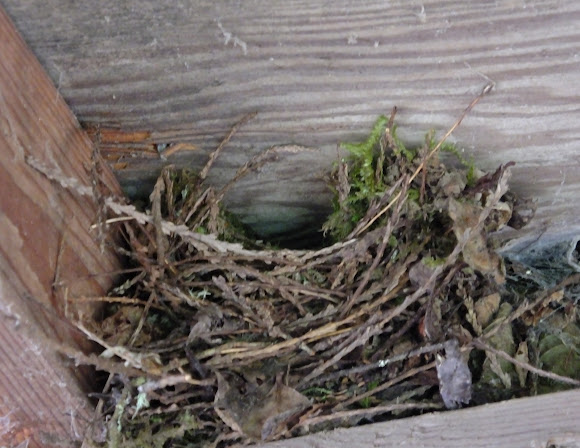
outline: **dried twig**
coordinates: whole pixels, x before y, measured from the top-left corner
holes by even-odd
[[[424,410],[433,409],[441,409],[442,406],[434,403],[408,403],[404,404],[393,404],[349,411],[336,411],[331,414],[307,418],[302,421],[296,426],[310,426],[334,420],[339,420],[353,418],[365,418],[381,414],[397,411]]]
[[[555,381],[576,386],[580,386],[580,381],[576,380],[572,378],[566,377],[550,372],[537,368],[528,363],[519,360],[513,357],[501,350],[498,350],[486,343],[480,338],[472,340],[471,344],[476,347],[494,354],[504,359],[521,368],[538,375]]]
[[[436,363],[435,361],[416,368],[411,369],[391,380],[387,381],[367,392],[360,395],[354,397],[339,404],[333,408],[335,412],[361,400],[379,393],[406,379],[414,376],[422,372],[435,368]]]
[[[365,273],[359,285],[353,294],[343,306],[341,316],[344,317],[350,312],[354,304],[368,284],[370,277],[383,259],[384,252],[391,236],[398,223],[402,207],[406,200],[406,195],[405,190],[409,183],[402,181],[403,189],[399,198],[400,199],[395,209],[391,218],[388,222],[384,229],[384,233],[376,254],[370,267]]]
[[[568,286],[580,283],[580,272],[569,276],[553,287],[548,290],[542,291],[540,292],[535,300],[531,302],[524,302],[508,316],[502,321],[498,322],[486,330],[482,338],[487,340],[497,333],[503,328],[522,316],[526,312],[532,310],[541,304],[556,292],[562,290]]]
[[[253,112],[247,114],[237,123],[233,126],[226,136],[221,142],[217,148],[211,154],[206,164],[199,174],[201,181],[205,180],[215,161],[222,151],[227,144],[239,129],[242,126],[257,115],[257,112]]]

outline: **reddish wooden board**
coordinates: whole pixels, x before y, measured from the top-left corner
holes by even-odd
[[[116,258],[109,248],[102,252],[90,227],[95,221],[97,209],[90,199],[83,198],[53,182],[27,164],[27,158],[31,157],[69,177],[73,177],[90,187],[92,144],[36,59],[14,28],[6,14],[0,9],[0,318],[0,446],[55,447],[77,446],[92,413],[84,388],[92,379],[55,352],[53,342],[64,341],[69,345],[73,344],[77,333],[59,316],[64,314],[64,293],[71,298],[83,295],[100,295],[110,287],[111,276],[94,274],[109,273],[118,268]],[[114,192],[120,192],[116,179],[106,168],[101,174],[102,181]]]

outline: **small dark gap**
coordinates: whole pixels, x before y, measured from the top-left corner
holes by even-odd
[[[279,234],[262,237],[261,240],[265,243],[277,248],[295,250],[317,250],[326,247],[332,243],[328,237],[324,235],[324,233],[321,229],[327,217],[322,217],[325,219],[320,219],[309,223],[298,229],[291,229],[283,233]]]
[[[299,250],[315,250],[320,249],[328,245],[327,238],[325,238],[320,230],[313,230],[298,237],[294,235],[288,236],[284,235],[276,237],[270,238],[266,241],[277,247],[284,249]]]

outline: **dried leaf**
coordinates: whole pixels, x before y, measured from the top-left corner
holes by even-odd
[[[543,319],[554,312],[553,308],[549,307],[551,303],[560,303],[564,297],[564,291],[565,290],[561,289],[551,294],[540,304],[533,309],[529,311],[527,311],[522,315],[522,319],[525,324],[529,326],[535,326]]]
[[[483,370],[481,380],[482,383],[487,384],[497,388],[498,384],[498,378],[504,386],[509,389],[512,383],[511,376],[515,371],[513,364],[504,358],[498,359],[492,353],[486,352],[487,357],[483,364]],[[513,357],[516,351],[512,326],[508,325],[503,325],[493,336],[489,338],[489,344],[496,349],[504,352]],[[504,302],[501,304],[496,318],[486,329],[492,328],[496,325],[500,325],[506,317],[511,314],[512,308],[510,304]]]
[[[522,341],[519,345],[516,353],[514,358],[524,363],[529,364],[528,346],[526,341]],[[521,367],[522,366],[515,365],[515,369],[518,376],[520,387],[525,388],[528,370]]]
[[[477,336],[483,334],[483,328],[479,322],[477,318],[477,314],[475,310],[475,305],[472,298],[468,296],[464,298],[463,303],[467,311],[466,315],[466,319],[472,326]]]
[[[194,342],[198,339],[201,339],[207,342],[210,342],[210,333],[213,325],[213,321],[212,317],[208,313],[200,312],[196,317],[196,321],[191,327],[187,340],[188,345]]]
[[[524,198],[514,197],[515,195],[508,193],[513,201],[513,206],[512,215],[508,225],[517,230],[521,229],[531,221],[535,214],[537,207],[537,203],[532,200]]]
[[[559,375],[577,379],[580,378],[580,327],[573,321],[560,330],[553,328],[553,333],[545,335],[540,341],[539,345],[540,359],[544,369]]]
[[[414,287],[421,287],[427,284],[436,267],[431,257],[425,257],[411,267],[409,271],[409,279]]]
[[[492,318],[499,308],[501,298],[499,293],[494,293],[481,298],[475,304],[475,311],[478,323],[483,329],[488,325]]]
[[[445,356],[438,355],[436,365],[439,382],[440,393],[445,405],[448,409],[452,409],[456,408],[462,404],[467,404],[471,400],[472,376],[466,361],[459,350],[459,344],[456,339],[452,339],[445,342]]]
[[[486,239],[483,234],[481,229],[477,228],[480,218],[480,216],[484,211],[482,207],[468,202],[460,202],[450,198],[448,209],[449,215],[454,222],[453,230],[458,240],[462,239],[466,231],[470,231],[470,238],[466,244],[462,252],[464,261],[473,269],[487,275],[491,275],[498,284],[503,284],[505,281],[505,275],[503,265],[499,256],[494,252],[488,249]]]
[[[508,203],[504,202],[499,202],[492,206],[492,211],[488,219],[490,222],[486,226],[486,230],[489,232],[494,232],[502,228],[510,221],[512,214],[512,208]]]
[[[433,340],[437,340],[441,338],[443,331],[441,308],[442,301],[437,297],[432,296],[427,305],[424,321],[423,321],[425,333],[428,339]]]
[[[507,182],[511,174],[511,167],[516,163],[512,161],[498,167],[494,173],[488,173],[480,177],[474,187],[470,188],[470,192],[473,196],[478,193],[492,193],[495,197],[498,192],[500,194],[496,196],[497,201],[507,190]]]
[[[239,424],[241,418],[240,414],[243,410],[243,404],[239,391],[234,390],[222,375],[216,371],[216,375],[218,384],[218,389],[214,398],[214,410],[225,424],[233,430],[240,433],[244,433]]]
[[[487,368],[499,378],[506,390],[510,390],[512,384],[510,375],[506,372],[501,364],[502,361],[505,361],[502,359],[498,360],[496,355],[493,353],[487,353]],[[509,365],[504,362],[504,366]]]
[[[294,389],[284,385],[278,380],[262,404],[255,406],[250,415],[248,415],[248,421],[261,422],[260,438],[263,440],[271,439],[282,431],[288,420],[311,405],[310,401],[304,396]]]
[[[455,171],[450,172],[446,172],[441,178],[437,186],[441,189],[445,197],[456,197],[460,195],[463,191],[466,185],[466,176],[463,172]]]
[[[287,422],[294,416],[310,406],[310,401],[296,390],[284,385],[279,379],[269,392],[264,393],[264,387],[260,387],[246,381],[242,386],[240,378],[229,380],[237,384],[230,384],[218,371],[218,392],[215,398],[216,411],[222,420],[233,430],[238,431],[255,440],[264,440],[273,438],[284,430]],[[245,393],[239,392],[241,388]]]

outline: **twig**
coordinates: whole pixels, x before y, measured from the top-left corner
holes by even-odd
[[[320,375],[326,370],[337,362],[357,347],[366,343],[373,333],[371,327],[381,315],[373,314],[364,325],[357,328],[341,345],[337,347],[337,353],[315,369],[309,374],[299,383],[299,387],[303,387],[306,384],[311,383],[313,379]],[[408,277],[398,278],[398,283],[393,282],[389,290],[373,303],[364,306],[355,313],[350,314],[341,321],[343,324],[356,319],[375,310],[379,309],[380,305],[393,298],[407,283]]]
[[[129,304],[137,306],[145,306],[149,302],[144,302],[143,300],[135,298],[123,297],[110,297],[106,296],[94,297],[89,297],[84,296],[80,297],[76,297],[68,300],[77,303],[90,303],[94,302],[109,303],[118,303]],[[163,310],[164,308],[154,303],[149,306],[152,308]]]
[[[82,332],[91,340],[97,343],[106,349],[100,356],[105,357],[117,356],[125,361],[125,365],[144,372],[151,375],[161,375],[159,356],[155,353],[135,353],[124,347],[120,346],[113,346],[109,344],[101,338],[87,329],[80,323],[76,323],[76,327]]]
[[[155,291],[151,291],[149,298],[146,303],[144,309],[142,310],[140,318],[137,327],[134,332],[128,344],[129,347],[133,346],[136,342],[139,335],[142,329],[149,312],[149,310],[153,304],[154,300],[158,297]]]
[[[167,242],[162,230],[161,194],[165,189],[165,184],[162,175],[157,180],[150,198],[151,202],[151,213],[153,218],[153,222],[155,230],[155,239],[157,255],[157,263],[162,270],[166,263],[165,256],[165,251],[167,244]]]
[[[255,156],[239,168],[234,176],[216,195],[216,202],[220,202],[228,191],[242,178],[252,171],[260,167],[274,158],[277,153],[277,147],[272,147]]]
[[[444,349],[444,343],[438,343],[440,344],[429,345],[394,356],[374,362],[370,364],[342,370],[317,378],[313,382],[303,385],[300,389],[304,389],[313,385],[324,383],[330,381],[334,381],[340,378],[363,373],[376,369],[383,368],[396,362],[423,354],[430,353]]]
[[[200,173],[199,177],[201,181],[205,180],[215,161],[220,154],[223,149],[237,131],[242,126],[257,115],[257,112],[253,112],[247,114],[238,122],[233,126],[226,136],[221,142],[217,148],[210,155],[208,160],[206,164]]]
[[[408,403],[406,404],[395,404],[383,406],[378,406],[364,409],[360,409],[349,411],[343,411],[333,412],[332,414],[308,418],[298,423],[297,427],[304,426],[310,426],[329,421],[341,419],[346,419],[354,417],[359,417],[363,418],[369,416],[396,411],[435,409],[439,409],[443,406],[433,403]]]
[[[157,380],[150,379],[146,382],[138,387],[138,391],[146,393],[151,392],[157,389],[162,389],[169,386],[173,386],[184,383],[201,386],[211,386],[215,384],[215,379],[199,380],[193,379],[190,374],[176,374],[174,375],[165,375]]]
[[[343,306],[341,314],[343,318],[348,314],[368,283],[372,274],[382,260],[384,252],[386,248],[393,231],[396,227],[399,220],[402,207],[406,200],[406,188],[409,184],[403,182],[403,189],[405,194],[398,196],[401,198],[390,220],[385,227],[381,243],[374,258],[372,265],[366,271],[361,282],[355,291]]]
[[[580,283],[580,273],[576,273],[568,277],[555,286],[547,290],[541,292],[538,298],[532,302],[527,304],[523,304],[514,311],[502,321],[493,326],[489,331],[486,331],[482,337],[487,340],[490,338],[503,328],[518,318],[526,312],[533,309],[539,305],[553,294],[567,286]]]
[[[101,136],[100,127],[97,133],[97,139],[92,149],[91,158],[91,183],[94,203],[97,208],[97,241],[99,242],[101,253],[104,253],[105,245],[105,230],[106,226],[105,221],[106,217],[105,208],[103,200],[103,195],[100,189],[100,185],[98,173],[98,169],[102,160],[100,152]]]
[[[485,342],[480,338],[472,340],[471,344],[476,347],[483,350],[488,351],[508,361],[517,366],[529,371],[542,377],[548,378],[552,380],[576,386],[580,386],[580,381],[576,380],[572,378],[566,377],[550,372],[537,368],[527,363],[514,358],[505,352],[494,348]]]
[[[333,408],[335,412],[361,400],[374,395],[377,393],[387,389],[400,382],[406,379],[414,376],[419,373],[432,369],[436,367],[436,362],[434,361],[428,364],[415,368],[411,369],[405,372],[401,375],[380,385],[375,388],[364,393],[351,398],[339,404]]]

